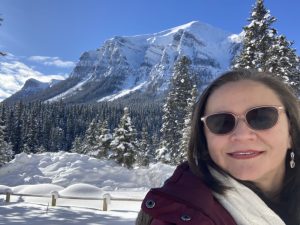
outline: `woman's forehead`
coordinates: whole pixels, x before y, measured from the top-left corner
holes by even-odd
[[[211,93],[208,99],[205,109],[205,113],[211,113],[221,111],[233,111],[231,110],[243,111],[249,108],[262,105],[282,105],[282,104],[278,96],[272,89],[265,85],[261,83],[256,81],[246,80],[238,81],[229,82],[219,87]]]

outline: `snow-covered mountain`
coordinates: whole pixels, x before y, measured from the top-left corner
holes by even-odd
[[[17,92],[13,95],[10,97],[10,101],[16,101],[21,100],[29,96],[39,93],[44,90],[51,87],[61,81],[61,80],[52,79],[50,82],[42,82],[33,78],[31,78],[27,80],[21,90]]]
[[[62,80],[66,78],[66,75],[58,75],[44,74],[38,71],[34,65],[30,66],[27,63],[29,58],[23,57],[17,57],[10,53],[9,53],[4,57],[0,57],[0,102],[5,99],[16,93],[17,91],[21,90],[24,85],[25,85],[26,81],[32,78],[41,82],[46,82],[51,83],[51,80]]]
[[[67,102],[95,102],[107,100],[113,100],[134,93],[141,92],[152,96],[161,94],[168,88],[173,69],[174,63],[180,57],[184,55],[188,56],[192,62],[191,66],[193,71],[197,76],[198,83],[208,82],[217,75],[229,68],[232,59],[240,48],[241,42],[239,36],[235,35],[201,22],[194,21],[187,24],[163,31],[158,33],[126,37],[117,36],[106,41],[102,47],[96,50],[88,51],[82,54],[78,63],[67,79],[37,95],[33,95],[30,99],[35,99],[51,101],[56,101],[62,99]]]

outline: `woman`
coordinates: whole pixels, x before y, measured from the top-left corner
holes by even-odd
[[[243,70],[238,70],[225,73],[214,81],[203,93],[195,106],[190,143],[188,150],[188,163],[184,163],[177,168],[171,178],[166,181],[163,187],[151,189],[142,203],[142,209],[135,224],[144,225],[195,224],[200,225],[208,224],[239,225],[282,225],[300,225],[300,219],[300,178],[299,169],[300,143],[299,139],[300,127],[298,100],[289,87],[270,74],[255,71]]]

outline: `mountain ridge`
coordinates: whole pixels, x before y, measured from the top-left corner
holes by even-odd
[[[79,103],[109,101],[139,92],[143,94],[154,96],[159,96],[167,91],[173,71],[174,64],[178,58],[185,55],[191,59],[191,69],[194,74],[197,74],[198,85],[208,82],[225,70],[229,69],[231,61],[239,50],[241,45],[241,39],[237,38],[232,38],[233,34],[207,24],[193,21],[189,23],[152,34],[148,34],[131,36],[116,36],[108,40],[98,49],[84,52],[80,57],[79,61],[67,79],[42,91],[37,95],[27,96],[27,101],[40,100],[49,102],[62,100],[66,102]],[[9,102],[10,98],[5,101]]]

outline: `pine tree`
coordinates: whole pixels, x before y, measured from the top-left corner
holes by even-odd
[[[11,116],[12,116],[12,127],[10,127],[11,131],[12,131],[11,138],[13,145],[13,151],[16,154],[20,153],[23,145],[23,135],[24,127],[23,114],[24,106],[22,102],[21,102],[16,103],[16,104]]]
[[[108,158],[114,160],[119,164],[128,168],[132,168],[136,160],[137,149],[138,149],[136,138],[136,131],[131,121],[128,108],[126,107],[125,106],[123,116],[120,121],[118,126],[114,131],[113,139],[110,145],[111,150],[109,154]]]
[[[263,0],[257,0],[249,20],[250,24],[244,27],[245,36],[242,50],[239,56],[234,61],[233,68],[249,68],[261,71],[271,72],[282,80],[290,85],[294,89],[297,94],[300,94],[300,74],[299,59],[294,48],[292,48],[293,43],[288,41],[284,35],[277,36],[277,31],[270,26],[277,20],[272,16],[270,15],[270,11],[265,8]]]
[[[296,50],[292,48],[293,43],[287,40],[285,36],[281,35],[276,37],[276,41],[270,49],[270,58],[266,61],[266,66],[269,72],[271,72],[281,78],[281,79],[292,86],[299,95],[300,89],[300,80],[299,82],[300,76],[299,59],[296,53]]]
[[[49,136],[50,142],[50,149],[48,149],[52,152],[62,151],[63,147],[64,131],[62,128],[58,127],[54,127],[51,129],[50,138]]]
[[[37,139],[37,126],[36,115],[33,115],[29,117],[26,123],[26,128],[27,126],[26,132],[23,137],[24,141],[23,152],[27,153],[28,154],[37,152],[38,140]]]
[[[36,153],[40,154],[46,152],[46,150],[44,146],[40,146],[36,149]]]
[[[270,15],[270,11],[265,8],[263,0],[256,0],[256,3],[252,10],[251,17],[247,20],[251,23],[243,28],[245,35],[242,50],[240,54],[235,60],[233,67],[238,68],[257,69],[261,71],[267,71],[265,63],[270,56],[269,50],[275,41],[275,36],[278,32],[270,26],[276,21],[275,17]]]
[[[139,150],[137,156],[137,164],[141,166],[148,166],[151,160],[153,160],[154,156],[151,148],[149,142],[149,134],[146,128],[144,126],[141,133],[141,138],[139,142]]]
[[[191,130],[191,124],[194,105],[198,96],[198,93],[196,85],[194,85],[192,91],[192,96],[187,101],[188,103],[186,109],[186,115],[184,119],[184,127],[181,141],[180,146],[180,151],[177,158],[177,163],[180,163],[186,160],[187,160],[187,150],[190,138]]]
[[[174,67],[174,73],[172,78],[171,85],[166,101],[165,105],[163,106],[162,129],[161,128],[162,138],[161,147],[157,151],[157,156],[160,161],[167,163],[176,164],[176,158],[179,152],[180,141],[182,137],[182,131],[184,127],[184,118],[186,110],[187,104],[187,99],[191,98],[192,82],[190,75],[190,66],[191,62],[186,56],[182,56],[176,63]]]
[[[4,122],[1,117],[0,120],[0,167],[4,165],[4,164],[8,162],[13,158],[14,154],[11,144],[7,143],[4,138],[5,136],[5,127]]]
[[[97,157],[99,149],[99,144],[98,139],[101,134],[100,125],[97,121],[97,119],[93,119],[88,128],[85,134],[85,135],[82,146],[82,153],[91,156]]]
[[[100,128],[100,135],[97,139],[98,144],[97,142],[98,149],[97,158],[106,158],[108,157],[108,153],[110,150],[110,146],[112,139],[112,135],[110,130],[108,127],[108,123],[106,119],[102,124]]]
[[[79,154],[83,154],[83,152],[82,145],[83,145],[82,141],[82,137],[77,136],[77,138],[76,136],[72,144],[71,152],[77,153]]]
[[[170,153],[172,149],[176,147],[176,141],[174,137],[176,136],[176,125],[175,117],[174,113],[171,112],[176,109],[176,107],[174,103],[174,101],[172,101],[172,96],[170,92],[168,97],[167,95],[166,102],[163,106],[163,110],[162,125],[161,131],[160,131],[162,135],[159,149],[156,150],[156,160],[161,161],[165,163],[169,163],[172,161]]]

